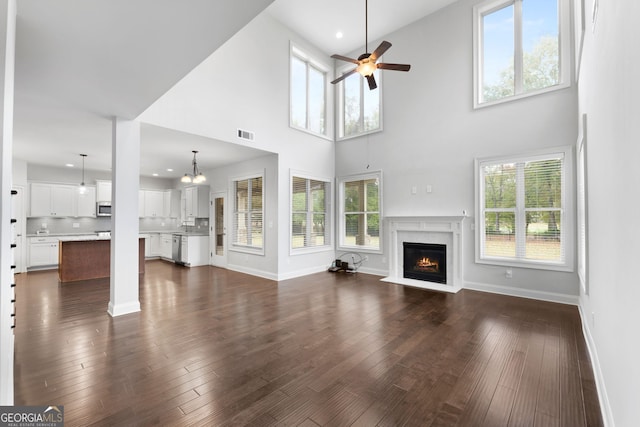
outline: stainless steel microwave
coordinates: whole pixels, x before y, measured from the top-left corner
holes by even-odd
[[[111,208],[111,202],[97,202],[97,206],[96,211],[97,216],[111,216],[112,212]]]

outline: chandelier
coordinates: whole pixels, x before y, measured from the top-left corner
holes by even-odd
[[[199,184],[206,181],[206,177],[199,171],[196,158],[198,151],[194,150],[192,151],[193,155],[192,166],[193,170],[192,174],[186,173],[181,179],[181,183],[190,183]]]

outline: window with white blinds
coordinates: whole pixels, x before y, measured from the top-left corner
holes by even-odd
[[[541,268],[548,266],[567,266],[567,230],[571,225],[567,224],[566,205],[567,195],[566,178],[567,152],[562,151],[524,157],[476,160],[478,187],[478,205],[477,236],[478,248],[477,259],[480,262],[496,263],[513,261],[517,264]]]
[[[258,249],[262,250],[264,247],[264,223],[263,225],[264,212],[263,208],[264,204],[263,178],[261,175],[233,181],[234,199],[233,228],[233,237],[232,244],[237,248]]]
[[[341,249],[359,250],[379,252],[382,250],[381,239],[382,228],[381,223],[382,194],[381,187],[381,172],[341,178],[339,182],[340,200],[340,228],[339,241]]]
[[[329,181],[314,179],[292,175],[291,180],[291,249],[297,249],[317,247],[330,245],[329,209],[330,191],[330,185]]]

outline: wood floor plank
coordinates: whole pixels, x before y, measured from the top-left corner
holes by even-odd
[[[17,274],[17,325],[15,332],[14,392],[16,405],[64,404],[66,426],[211,425],[300,425],[314,427],[326,425],[431,426],[473,425],[540,425],[603,426],[593,374],[576,307],[464,290],[452,295],[380,282],[378,277],[359,273],[352,275],[321,273],[279,282],[213,267],[186,268],[161,261],[149,261],[140,280],[140,312],[114,318],[108,316],[109,282],[103,279],[60,285],[55,270]]]

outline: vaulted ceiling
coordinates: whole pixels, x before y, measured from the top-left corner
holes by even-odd
[[[364,0],[252,0],[239,6],[236,0],[135,0],[19,0],[18,4],[14,121],[14,156],[32,163],[59,166],[78,160],[79,153],[87,153],[87,169],[108,170],[111,164],[111,117],[135,118],[178,81],[260,13],[268,13],[327,53],[347,53],[364,45]],[[147,125],[142,128],[141,155],[141,175],[149,175],[176,158],[175,143],[194,148],[216,144],[216,149],[200,155],[198,159],[201,170],[265,154],[258,150]],[[456,0],[369,0],[369,39],[376,39]],[[191,154],[189,149],[179,165],[190,162]],[[173,177],[182,174],[181,170],[162,176]],[[342,39],[335,38],[337,30],[343,33]]]

